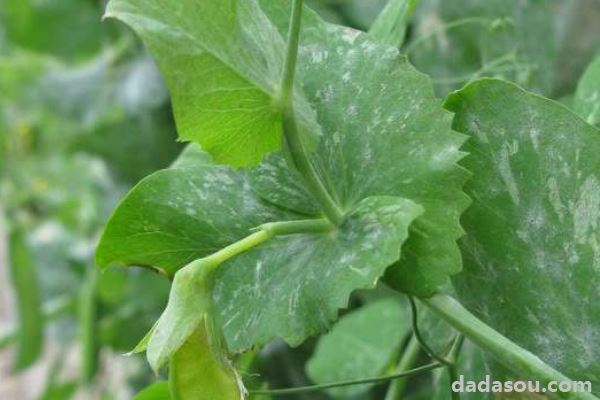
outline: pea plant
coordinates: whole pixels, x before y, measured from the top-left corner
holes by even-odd
[[[168,369],[168,385],[160,382],[141,395],[184,400],[264,398],[326,390],[331,396],[349,396],[353,386],[392,381],[386,399],[398,398],[406,378],[446,370],[443,390],[454,399],[461,396],[449,387],[463,372],[460,359],[482,350],[494,376],[507,380],[527,379],[541,382],[586,380],[600,388],[600,304],[597,300],[600,275],[600,132],[597,127],[599,79],[593,64],[574,100],[573,110],[499,78],[474,79],[442,101],[436,97],[431,78],[415,69],[400,51],[416,1],[391,1],[367,33],[326,22],[299,0],[110,0],[105,16],[124,21],[137,32],[159,65],[169,88],[180,140],[191,142],[171,167],[146,177],[123,199],[108,222],[95,253],[98,266],[118,264],[149,267],[173,281],[166,310],[133,352],[146,351],[148,362],[158,375]],[[279,337],[293,347],[329,329],[354,293],[372,293],[377,286],[408,296],[412,317],[412,336],[391,372],[375,376],[369,368],[353,380],[321,379],[337,366],[315,357],[307,366],[316,386],[277,388],[256,386],[247,369],[258,349]],[[371,314],[346,314],[318,346],[333,360],[358,349],[338,345],[344,332],[360,331],[381,323],[381,334],[374,343],[397,352],[400,328],[383,329],[397,319],[397,301],[373,303]],[[427,320],[439,318],[458,332],[440,348]],[[553,393],[560,398],[596,399],[593,393]],[[419,348],[432,360],[419,364]]]

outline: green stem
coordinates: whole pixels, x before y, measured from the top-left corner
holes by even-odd
[[[214,253],[206,257],[215,267],[230,259],[263,243],[275,236],[311,232],[321,232],[332,229],[332,225],[325,219],[311,219],[307,220],[286,221],[266,223],[258,227],[257,231],[234,243],[225,247]]]
[[[320,391],[325,389],[364,384],[380,383],[413,375],[443,367],[440,363],[435,362],[409,370],[393,374],[380,377],[346,381],[324,384],[299,387],[295,388],[268,390],[262,390],[250,391],[251,394],[256,395],[271,395],[276,396],[289,395],[309,392]]]
[[[420,350],[420,346],[418,341],[414,335],[412,335],[396,367],[395,371],[399,372],[411,368],[416,362],[418,358]],[[390,385],[386,394],[385,400],[398,400],[403,392],[407,383],[407,379],[395,379]]]
[[[421,335],[418,325],[418,316],[416,303],[410,295],[408,298],[411,309],[412,325],[414,337],[416,338],[420,345],[427,355],[436,361],[445,366],[450,377],[450,386],[454,382],[456,375],[456,369],[454,363],[435,353],[429,346]],[[452,400],[460,400],[460,394],[450,389]]]
[[[249,250],[263,243],[271,238],[272,234],[265,230],[260,230],[234,243],[223,248],[207,257],[206,260],[210,260],[215,267],[220,265],[229,259]]]
[[[337,226],[341,222],[343,215],[340,209],[327,190],[310,160],[303,143],[295,116],[293,96],[293,89],[298,50],[303,4],[303,0],[294,0],[288,38],[287,51],[281,87],[280,97],[282,116],[283,129],[287,146],[293,166],[303,178],[308,188],[318,202],[326,217]]]
[[[292,12],[288,35],[287,50],[281,87],[281,99],[284,103],[286,102],[293,103],[293,89],[298,52],[302,14],[303,4],[303,0],[293,0]]]
[[[450,392],[453,399],[460,399],[460,394],[453,391],[451,385],[459,379],[456,363],[464,341],[464,335],[461,334],[455,339],[449,352],[447,356],[447,360],[451,363],[446,369],[449,378]]]
[[[572,381],[569,378],[545,363],[534,354],[516,344],[493,329],[477,318],[452,297],[440,294],[429,298],[419,299],[426,305],[438,314],[451,325],[505,366],[520,374],[525,378],[540,381],[543,386],[552,381]],[[561,399],[597,400],[599,399],[590,393],[554,393]]]
[[[309,219],[305,220],[285,221],[267,223],[260,226],[259,229],[269,232],[272,236],[281,235],[286,235],[300,233],[321,232],[325,232],[333,229],[334,228],[328,220],[324,219]]]

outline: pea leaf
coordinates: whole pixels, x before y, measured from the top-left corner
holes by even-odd
[[[388,278],[395,287],[423,295],[431,293],[462,267],[456,240],[463,233],[457,218],[469,201],[460,189],[467,172],[457,165],[464,136],[450,131],[451,115],[443,110],[426,77],[414,70],[396,49],[373,42],[367,34],[323,23],[311,12],[305,13],[298,65],[296,95],[304,131],[320,131],[320,139],[309,147],[311,162],[347,215],[344,223],[332,234],[312,232],[279,237],[224,264],[217,273],[215,295],[217,314],[231,351],[239,351],[281,335],[292,345],[326,328],[353,289],[372,287],[387,268],[400,258],[400,245],[406,250]],[[114,262],[153,266],[171,275],[188,262],[211,253],[244,237],[248,230],[265,222],[298,220],[313,216],[317,207],[277,153],[260,166],[269,173],[239,172],[213,166],[179,165],[148,178],[129,194],[109,223],[98,250],[98,262],[102,265]],[[290,2],[239,0],[236,17],[241,19],[250,8],[274,30],[274,42],[286,39]],[[120,8],[119,16],[129,18],[139,12],[151,13],[151,17],[135,18],[135,23],[150,31],[179,32],[192,24],[183,17],[168,19],[168,28],[155,23],[166,0],[155,7],[142,6],[140,1],[113,0],[109,14]],[[216,46],[215,24],[224,24],[228,35],[237,30],[214,16],[209,24],[204,16],[193,19],[195,38],[201,44]],[[185,3],[186,15],[213,9],[209,5]],[[240,66],[250,59],[249,53],[241,56]],[[167,75],[174,66],[162,66]],[[409,236],[406,230],[417,217]],[[147,38],[150,47],[158,45]],[[310,106],[315,112],[304,112]]]
[[[293,215],[263,203],[253,193],[243,173],[237,173],[226,167],[217,167],[204,161],[207,157],[197,147],[193,147],[184,153],[184,157],[194,159],[198,161],[179,161],[170,169],[160,171],[141,181],[122,202],[108,223],[96,253],[96,261],[99,266],[106,266],[111,264],[140,265],[159,269],[169,276],[173,276],[177,270],[194,260],[210,254],[246,236],[249,230],[265,222],[289,219]]]
[[[527,92],[505,81],[484,79],[473,83],[450,96],[445,106],[455,112],[454,129],[470,134],[471,138],[466,148],[471,154],[464,162],[465,166],[476,173],[465,189],[475,201],[462,220],[468,235],[462,242],[466,271],[455,280],[457,292],[470,308],[494,328],[571,378],[600,384],[600,366],[596,361],[600,355],[600,307],[597,300],[600,261],[598,247],[600,240],[600,131],[586,123],[562,105]]]
[[[217,317],[231,351],[241,351],[279,335],[294,346],[310,335],[323,331],[336,316],[337,309],[346,305],[349,293],[354,289],[372,287],[388,266],[398,259],[401,245],[407,237],[409,224],[422,213],[422,208],[409,200],[385,196],[365,199],[348,214],[344,223],[334,232],[304,233],[278,237],[259,247],[232,259],[220,267],[216,274],[214,299]],[[304,219],[305,216],[285,211],[261,201],[250,188],[246,174],[221,166],[188,163],[156,173],[140,183],[123,201],[109,222],[97,250],[97,260],[100,265],[118,263],[154,266],[171,275],[192,260],[204,257],[246,236],[251,228],[267,222]],[[188,278],[175,276],[172,297],[182,293],[181,286],[194,286]],[[176,302],[189,308],[192,301],[183,299]],[[189,333],[192,323],[188,327],[179,331]],[[296,278],[288,279],[291,273]]]
[[[320,384],[346,380],[359,379],[383,374],[390,365],[401,344],[403,339],[409,328],[408,317],[402,304],[398,299],[389,298],[376,301],[348,314],[344,315],[334,326],[330,332],[320,338],[314,353],[306,366],[308,375],[315,383]],[[332,389],[328,392],[333,397],[346,399],[366,391],[373,385],[360,385],[336,389]]]
[[[258,163],[265,154],[280,148],[281,132],[281,117],[275,103],[281,78],[285,48],[284,40],[260,8],[256,0],[229,0],[218,2],[201,2],[165,0],[111,0],[105,16],[117,18],[127,23],[137,31],[157,61],[166,79],[171,93],[180,139],[198,142],[219,163],[226,163],[235,166],[250,166]],[[300,119],[310,132],[318,133],[310,107],[299,96],[298,101]]]
[[[575,95],[574,104],[574,110],[591,125],[596,125],[600,124],[600,57],[597,57],[589,66],[580,81]]]
[[[411,199],[425,208],[425,214],[416,221],[400,263],[388,271],[387,280],[394,288],[420,295],[429,295],[461,269],[461,259],[456,241],[463,233],[458,220],[469,201],[460,189],[467,176],[466,171],[455,164],[465,155],[458,150],[465,138],[449,129],[451,116],[440,109],[440,104],[433,94],[430,81],[414,69],[396,49],[373,41],[370,36],[351,29],[325,24],[311,13],[306,12],[297,72],[302,91],[316,112],[318,122],[322,129],[321,139],[313,154],[314,162],[330,191],[347,211],[368,196],[389,195]],[[265,0],[261,4],[283,35],[287,30],[289,2],[273,2]],[[279,194],[289,187],[283,179],[271,179],[275,176],[291,176],[291,171],[268,174]],[[263,189],[257,188],[262,197],[277,204],[285,203],[291,208],[295,202],[277,199]],[[286,168],[271,162],[268,169]],[[305,207],[296,211],[307,212]]]
[[[307,190],[302,183],[302,178],[295,169],[288,169],[284,155],[280,151],[267,156],[263,162],[256,168],[250,170],[248,175],[252,189],[261,198],[279,207],[309,216],[318,216],[320,213],[319,207],[312,196]]]
[[[227,361],[222,359],[219,353],[214,351],[211,347],[210,337],[201,325],[198,330],[194,332],[181,348],[173,357],[170,363],[169,377],[171,388],[172,400],[243,400],[245,390],[240,378],[232,367]]]

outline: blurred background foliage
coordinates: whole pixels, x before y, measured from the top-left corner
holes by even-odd
[[[112,269],[98,274],[92,257],[98,234],[117,201],[132,185],[151,172],[169,165],[180,153],[166,89],[159,72],[137,38],[120,23],[100,21],[106,3],[102,0],[1,0],[0,13],[0,399],[127,399],[154,380],[142,357],[123,357],[152,325],[167,301],[168,282],[152,273],[135,269]],[[574,95],[579,78],[600,48],[600,0],[406,0],[414,8],[402,49],[418,69],[432,76],[439,97],[481,76],[503,77],[568,105],[586,100]],[[255,356],[248,356],[246,379],[252,387],[285,387],[364,377],[393,371],[398,364],[413,365],[422,357],[410,336],[409,314],[403,300],[382,287],[372,292],[355,294],[350,308],[329,334],[292,350],[280,341],[271,342]],[[447,378],[434,374],[389,385],[361,386],[287,398],[300,400],[333,398],[363,400],[408,398],[415,399],[449,399],[445,386],[437,390],[431,381]],[[308,4],[332,22],[367,30],[388,1],[384,0],[310,0]],[[424,330],[434,349],[445,350],[455,334],[446,325],[427,314],[420,315]],[[473,377],[485,375],[486,369],[481,353],[467,342],[458,364]],[[398,359],[405,348],[412,359]]]

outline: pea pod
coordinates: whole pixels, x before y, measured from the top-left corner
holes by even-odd
[[[17,353],[15,366],[17,370],[25,369],[37,360],[41,354],[43,343],[43,327],[44,323],[42,315],[38,278],[34,259],[26,242],[24,234],[18,229],[14,229],[10,235],[9,242],[10,260],[10,274],[14,290],[17,305],[19,334],[17,338]]]

